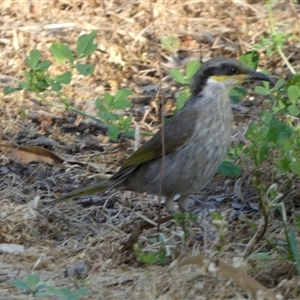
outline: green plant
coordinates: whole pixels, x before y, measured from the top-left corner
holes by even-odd
[[[135,244],[134,245],[134,251],[136,255],[137,261],[138,261],[146,265],[161,264],[166,264],[169,260],[169,258],[167,254],[167,245],[165,244],[165,240],[160,233],[159,238],[159,240],[156,238],[149,239],[149,242],[153,244],[157,244],[157,242],[159,242],[159,248],[155,250],[144,252],[137,243]]]
[[[289,222],[287,217],[286,212],[285,206],[283,202],[279,204],[276,200],[276,205],[281,214],[283,221],[284,226],[284,230],[287,242],[288,257],[292,262],[296,264],[296,268],[299,276],[300,274],[300,263],[299,248],[297,240],[297,231],[296,231],[294,226],[289,226]],[[296,223],[296,227],[297,229],[297,225]],[[300,229],[298,226],[298,230]]]
[[[289,114],[294,117],[298,117],[300,114],[300,87],[299,89],[300,83],[300,79],[299,75],[294,75],[286,84],[283,79],[279,79],[273,88],[270,88],[270,84],[264,82],[263,86],[259,86],[255,87],[255,91],[263,96],[267,96],[271,97],[273,103],[272,108],[273,112],[280,114]]]
[[[268,111],[263,111],[258,122],[250,124],[246,133],[246,137],[250,142],[243,150],[241,154],[243,158],[249,161],[253,165],[252,180],[253,184],[256,190],[265,220],[265,226],[259,238],[260,239],[267,229],[269,212],[271,207],[268,195],[269,186],[273,184],[278,176],[285,177],[288,184],[293,176],[300,176],[300,142],[299,127],[292,124],[291,119],[289,115],[283,114],[277,115]],[[266,177],[262,170],[267,169],[270,175]]]
[[[185,239],[187,237],[189,232],[188,228],[189,228],[188,224],[191,222],[196,222],[198,217],[191,212],[182,212],[180,213],[174,214],[173,217],[176,223],[183,229]]]
[[[96,32],[94,31],[89,34],[85,34],[79,37],[76,44],[76,49],[74,53],[69,47],[61,43],[52,43],[50,50],[55,60],[60,64],[65,64],[70,70],[51,78],[49,70],[51,63],[49,60],[42,60],[41,53],[38,49],[31,50],[29,56],[25,59],[28,69],[24,71],[24,80],[20,82],[17,87],[6,86],[3,91],[5,95],[22,90],[35,93],[39,100],[49,105],[58,107],[84,116],[99,122],[103,122],[108,125],[108,135],[113,140],[117,140],[120,133],[123,132],[128,135],[132,135],[134,131],[130,130],[131,118],[127,118],[120,114],[113,113],[115,110],[127,108],[131,107],[131,102],[126,99],[131,93],[128,89],[119,90],[114,97],[106,92],[104,99],[98,98],[96,101],[96,106],[98,110],[98,118],[90,115],[72,106],[71,101],[68,96],[70,91],[72,78],[76,72],[84,76],[91,75],[94,71],[94,65],[83,63],[81,61],[91,54],[98,48],[94,42],[96,37]]]
[[[296,121],[300,114],[300,74],[297,74],[289,62],[283,51],[284,46],[291,35],[286,34],[276,31],[276,25],[273,19],[272,4],[270,0],[266,0],[271,28],[271,33],[269,37],[260,37],[260,44],[253,45],[255,49],[266,50],[268,57],[277,52],[282,58],[293,75],[287,82],[281,79],[271,88],[270,83],[264,82],[262,86],[255,87],[256,93],[268,98],[271,103],[270,107],[273,112],[263,111],[258,122],[250,124],[246,133],[246,136],[250,142],[240,153],[240,155],[253,163],[252,181],[256,191],[264,217],[265,225],[257,240],[259,240],[266,232],[269,221],[269,213],[275,202],[276,209],[281,212],[282,219],[287,243],[287,249],[289,254],[287,258],[292,260],[296,265],[299,273],[300,267],[300,263],[298,251],[299,247],[297,241],[297,226],[290,226],[287,220],[283,203],[279,204],[275,195],[270,196],[270,186],[271,188],[279,176],[286,183],[278,188],[284,190],[292,183],[294,178],[300,177],[300,128]],[[266,177],[262,170],[268,170],[270,176]],[[273,247],[277,249],[276,245],[269,243]],[[283,256],[286,257],[286,253],[279,253]]]
[[[21,280],[17,279],[12,281],[11,283],[19,290],[26,294],[32,294],[33,296],[40,297],[45,295],[45,292],[47,296],[47,290],[48,286],[46,284],[40,283],[40,278],[39,276],[34,274],[29,274],[25,280]]]
[[[275,1],[266,0],[271,31],[269,37],[260,37],[260,43],[252,47],[259,50],[265,50],[268,56],[270,56],[277,52],[282,58],[293,75],[286,83],[281,79],[278,80],[274,87],[270,88],[270,83],[263,82],[263,86],[256,86],[255,91],[264,97],[268,97],[272,102],[272,113],[265,111],[261,114],[261,118],[259,122],[250,125],[246,134],[251,143],[245,150],[244,154],[249,155],[253,159],[255,172],[252,178],[264,210],[265,217],[267,222],[267,206],[264,201],[268,186],[274,182],[274,178],[280,174],[286,177],[288,182],[293,175],[300,176],[300,167],[299,154],[300,150],[299,135],[299,126],[293,122],[294,117],[299,117],[300,113],[300,74],[296,74],[294,69],[289,62],[283,51],[283,47],[291,36],[291,35],[276,31],[277,24],[274,21],[272,7]],[[261,175],[261,171],[267,159],[271,166],[272,176],[272,182],[267,184]],[[287,241],[290,236],[287,234]]]
[[[87,293],[89,289],[87,287],[83,288],[80,289],[75,292],[72,292],[70,289],[66,288],[60,288],[60,289],[50,286],[49,286],[47,290],[49,294],[50,295],[57,298],[57,299],[64,300],[75,300],[79,299]]]
[[[13,280],[12,283],[16,288],[26,294],[30,294],[37,298],[42,297],[54,297],[61,300],[77,300],[81,297],[88,292],[89,289],[85,287],[80,289],[75,292],[70,291],[68,288],[61,288],[59,289],[55,287],[40,283],[40,276],[33,274],[29,274],[25,280]]]
[[[296,265],[297,271],[299,276],[300,274],[300,260],[299,249],[297,239],[297,234],[294,227],[292,227],[289,231],[287,236],[289,237],[287,238],[290,251],[291,255],[292,261],[296,263]]]
[[[288,60],[288,59],[284,53],[283,50],[284,45],[285,45],[290,37],[297,38],[290,34],[277,31],[276,28],[277,25],[274,20],[272,7],[278,0],[273,1],[269,0],[265,0],[268,12],[269,23],[271,28],[271,32],[269,36],[268,37],[260,36],[260,43],[253,45],[253,49],[266,51],[268,57],[272,56],[275,52],[279,53],[279,54],[285,63],[288,67],[292,74],[296,73],[294,69]]]
[[[270,198],[271,202],[271,206],[275,207],[280,214],[282,219],[283,226],[281,227],[283,228],[286,240],[287,241],[285,247],[281,247],[284,245],[279,245],[275,242],[268,241],[268,243],[280,256],[283,261],[289,260],[296,265],[296,269],[299,276],[300,272],[300,261],[298,241],[297,242],[298,237],[297,237],[299,229],[299,216],[291,219],[296,219],[295,224],[292,224],[287,216],[285,205],[283,201],[279,202],[278,200],[282,197],[281,193],[277,191],[279,185],[273,184],[268,189],[267,193]]]
[[[179,92],[176,98],[176,102],[177,110],[181,109],[190,95],[189,88],[191,81],[192,78],[200,67],[201,65],[199,61],[191,61],[187,64],[185,74],[184,76],[178,69],[172,69],[170,73],[171,77],[178,83],[182,85],[184,85],[185,88]]]
[[[216,211],[213,211],[211,214],[212,222],[218,231],[217,232],[217,237],[214,244],[216,244],[214,246],[219,252],[223,247],[224,245],[228,243],[228,238],[227,240],[226,235],[228,227],[228,223],[224,217]]]
[[[131,117],[125,117],[124,115],[115,113],[116,110],[127,108],[131,106],[131,102],[126,99],[131,93],[131,91],[127,89],[120,89],[113,97],[110,93],[105,93],[103,99],[97,98],[96,101],[96,106],[98,110],[98,115],[100,119],[105,121],[109,126],[108,133],[109,137],[113,140],[118,140],[119,133],[123,132],[130,136],[134,136],[134,130],[130,128],[131,123],[132,119]]]
[[[180,42],[178,38],[176,37],[164,37],[160,39],[160,41],[164,49],[165,48],[168,52],[172,52],[176,50],[180,47]]]
[[[53,96],[57,98],[65,105],[66,109],[77,112],[79,112],[71,106],[69,99],[66,98],[62,92],[63,85],[71,84],[72,76],[72,72],[76,69],[81,74],[85,76],[92,74],[94,72],[94,68],[92,65],[88,64],[79,63],[81,59],[89,55],[95,51],[97,47],[94,43],[94,40],[96,36],[95,30],[94,32],[80,36],[77,41],[76,51],[74,55],[69,47],[60,43],[53,43],[50,49],[53,56],[60,64],[66,63],[70,66],[71,70],[58,75],[53,78],[49,74],[49,68],[51,64],[50,60],[41,60],[41,51],[37,50],[38,49],[31,50],[29,55],[26,59],[26,63],[29,69],[24,71],[24,79],[26,80],[20,82],[18,87],[14,87],[6,86],[3,91],[5,95],[22,90],[33,92],[35,92],[39,99],[49,104],[54,104],[45,98]]]

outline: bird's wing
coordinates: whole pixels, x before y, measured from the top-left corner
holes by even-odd
[[[190,139],[193,135],[195,127],[196,117],[196,113],[194,109],[190,109],[186,107],[186,109],[182,110],[175,115],[163,128],[164,132],[162,137],[162,129],[157,132],[152,138],[133,153],[130,157],[126,159],[120,170],[114,175],[113,175],[111,179],[123,178],[127,175],[131,173],[135,168],[152,160],[162,157],[162,138],[164,138],[165,155],[171,152],[173,152],[185,145]]]

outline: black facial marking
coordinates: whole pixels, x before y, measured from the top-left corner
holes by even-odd
[[[202,65],[195,75],[192,82],[191,89],[193,96],[197,96],[202,90],[208,78],[212,76],[227,76],[243,74],[247,74],[251,72],[251,69],[241,63],[237,60],[231,58],[217,57],[219,58],[214,58],[202,64]]]

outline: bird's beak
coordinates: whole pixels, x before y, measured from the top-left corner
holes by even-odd
[[[271,83],[273,83],[272,79],[266,75],[260,72],[253,71],[248,74],[248,80],[258,80],[267,81]]]

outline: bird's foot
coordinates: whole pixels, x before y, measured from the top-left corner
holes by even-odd
[[[173,196],[171,197],[166,197],[165,203],[165,207],[170,215],[176,214],[175,213],[173,201]]]
[[[189,199],[188,195],[181,195],[179,198],[178,202],[179,208],[181,212],[186,212],[188,211],[188,207]],[[165,204],[165,206],[169,214],[172,215],[176,213],[175,209],[174,208],[174,197],[172,196],[168,196],[170,197],[166,197]]]
[[[189,197],[188,195],[181,195],[178,201],[179,207],[182,212],[186,212],[188,211]]]

